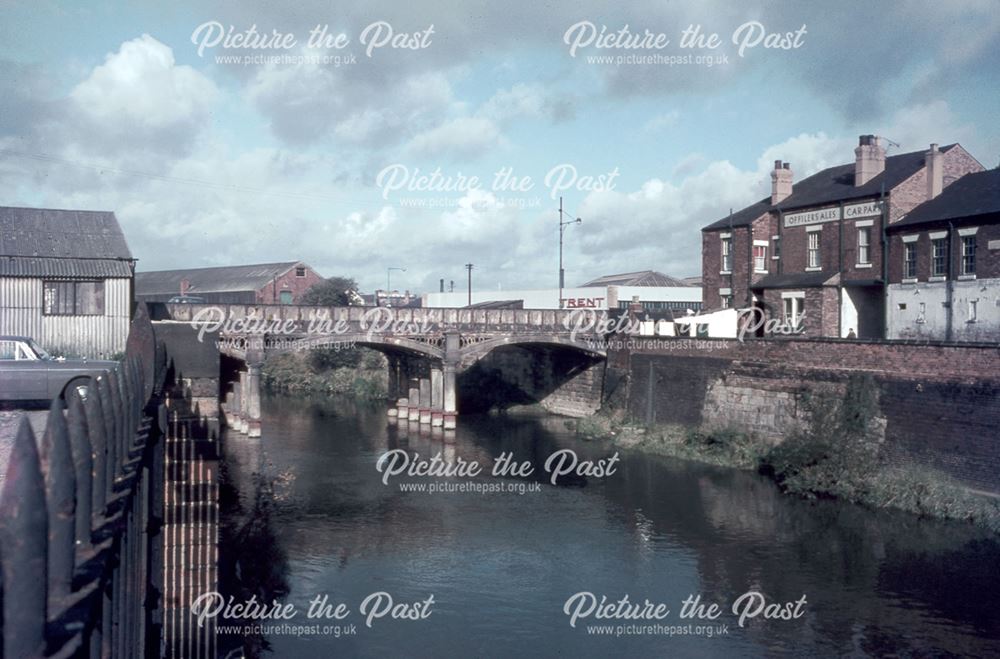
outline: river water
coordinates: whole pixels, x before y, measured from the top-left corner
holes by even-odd
[[[571,448],[581,461],[607,459],[617,450],[604,443],[579,440],[562,417],[461,417],[453,435],[388,422],[383,407],[365,407],[346,402],[270,397],[264,403],[263,438],[224,435],[222,575],[224,595],[293,604],[298,615],[282,627],[273,621],[245,637],[220,627],[220,646],[250,656],[466,657],[747,656],[800,655],[1000,656],[1000,544],[966,524],[935,522],[828,501],[810,502],[780,494],[772,483],[759,475],[622,450],[611,475],[563,477],[553,486],[544,464],[553,452]],[[482,474],[466,478],[393,477],[386,485],[376,467],[380,456],[393,449],[484,465]],[[564,606],[577,593],[591,593],[596,601],[662,604],[659,619],[597,618],[587,594],[571,600],[570,613],[580,607],[574,628]],[[373,593],[388,593],[397,612],[418,616],[417,620],[375,617],[368,628],[362,602]],[[499,478],[489,474],[496,457],[506,452],[535,466],[531,476]],[[309,602],[322,595],[350,611],[344,619],[309,618]],[[720,608],[715,619],[681,618],[682,603],[691,596]],[[505,491],[403,492],[406,482],[446,488],[462,485]],[[792,619],[766,619],[756,594],[761,593],[765,610]]]

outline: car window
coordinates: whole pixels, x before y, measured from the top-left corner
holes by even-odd
[[[25,342],[17,342],[17,360],[22,361],[36,360],[37,358],[33,351],[29,347]]]
[[[17,350],[17,343],[13,341],[5,340],[0,342],[0,360],[13,360],[16,358]]]
[[[30,348],[39,359],[50,359],[50,355],[36,342],[32,340],[28,342]]]

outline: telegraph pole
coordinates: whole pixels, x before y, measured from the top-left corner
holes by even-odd
[[[468,305],[471,306],[472,304],[472,271],[475,266],[471,263],[467,263],[465,266],[468,272]]]

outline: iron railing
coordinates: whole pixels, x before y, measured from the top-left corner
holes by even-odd
[[[92,380],[86,391],[75,391],[51,404],[44,433],[38,441],[27,419],[22,419],[11,452],[0,502],[0,563],[2,567],[3,656],[9,658],[34,657],[136,657],[159,653],[161,541],[158,536],[162,510],[162,438],[167,419],[161,398],[166,370],[163,348],[158,346],[147,314],[141,304],[130,329],[125,358],[117,367]]]

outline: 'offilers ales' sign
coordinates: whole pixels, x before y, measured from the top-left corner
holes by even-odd
[[[831,207],[822,209],[791,213],[784,215],[784,227],[791,227],[816,224],[841,220],[840,207]],[[843,219],[848,220],[880,215],[880,202],[867,202],[843,206]]]

